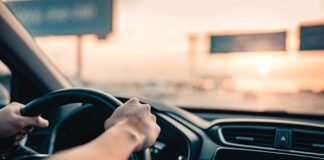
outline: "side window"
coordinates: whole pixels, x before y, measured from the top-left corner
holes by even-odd
[[[2,107],[6,105],[10,102],[10,93],[11,79],[12,75],[11,72],[7,66],[0,60],[0,107]]]

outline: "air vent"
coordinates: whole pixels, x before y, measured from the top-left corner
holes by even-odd
[[[245,127],[241,126],[243,127],[230,127],[222,128],[222,132],[224,137],[227,142],[239,144],[249,145],[265,147],[272,147],[274,146],[275,134],[275,129],[273,128],[267,128],[259,127],[261,128],[255,127]]]
[[[293,130],[292,135],[292,149],[294,150],[310,152],[319,153],[324,153],[324,133],[318,132],[309,131],[299,130]]]

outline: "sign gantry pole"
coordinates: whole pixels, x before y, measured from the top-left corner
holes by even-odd
[[[83,57],[82,42],[82,35],[77,35],[77,41],[76,56],[76,75],[78,79],[79,77],[80,82],[82,82],[82,73],[83,61]]]
[[[189,83],[195,84],[196,77],[195,73],[197,53],[197,36],[194,34],[190,34],[189,37],[189,48],[188,52],[189,56],[190,70],[190,78],[191,82]]]

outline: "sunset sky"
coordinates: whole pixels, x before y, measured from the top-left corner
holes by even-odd
[[[114,23],[114,30],[106,40],[98,40],[96,36],[88,35],[83,37],[84,62],[83,79],[90,81],[104,82],[134,80],[142,81],[147,80],[184,80],[190,78],[190,66],[188,53],[189,47],[188,37],[193,34],[197,36],[197,49],[195,64],[195,74],[207,77],[231,77],[222,85],[226,88],[239,90],[271,91],[292,93],[302,89],[309,89],[316,91],[324,90],[324,51],[304,52],[298,52],[298,26],[302,23],[311,22],[324,24],[324,0],[204,0],[200,1],[194,0],[161,0],[157,1],[147,0],[119,0],[115,2]],[[274,31],[276,30],[288,30],[287,47],[287,52],[267,53],[232,53],[224,55],[209,55],[209,35],[214,33],[251,32]],[[48,36],[46,37],[37,37],[36,40],[44,51],[61,70],[68,75],[74,75],[76,71],[75,57],[76,53],[76,36]]]

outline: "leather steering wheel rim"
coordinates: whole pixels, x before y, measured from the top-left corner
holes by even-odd
[[[43,113],[45,113],[56,107],[58,107],[65,104],[76,103],[87,103],[96,105],[105,106],[109,107],[114,110],[119,106],[123,104],[123,103],[111,95],[107,93],[93,89],[79,88],[72,88],[70,89],[64,89],[53,92],[52,92],[34,100],[29,103],[23,108],[20,111],[21,115],[26,116],[37,116]]]
[[[66,104],[77,103],[83,103],[92,104],[96,106],[103,106],[108,107],[113,110],[114,110],[119,106],[123,104],[120,100],[109,94],[98,90],[93,89],[81,88],[72,88],[70,89],[64,89],[52,92],[42,96],[29,103],[23,108],[20,111],[21,115],[26,116],[37,116],[48,112],[52,109],[59,107]],[[149,149],[136,153],[144,160],[150,160],[151,158]]]

